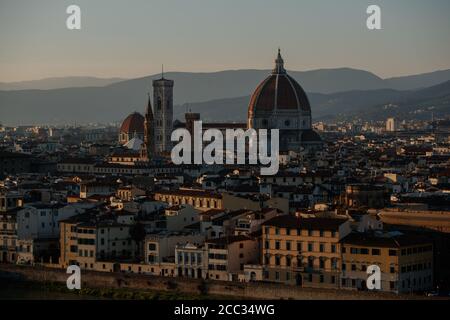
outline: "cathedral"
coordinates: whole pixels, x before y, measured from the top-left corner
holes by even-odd
[[[291,151],[299,151],[303,150],[313,152],[322,148],[323,144],[320,137],[312,128],[311,108],[307,95],[297,81],[288,75],[284,67],[284,61],[278,49],[278,55],[275,61],[275,66],[270,75],[259,84],[251,97],[248,109],[248,128],[261,129],[279,129],[280,147],[280,151],[284,152]]]
[[[247,123],[203,123],[203,129],[216,128],[221,130],[242,128],[265,129],[279,129],[279,144],[281,152],[296,151],[314,152],[323,148],[323,142],[319,135],[312,129],[311,108],[307,95],[298,82],[288,75],[284,67],[284,62],[279,49],[275,64],[275,66],[270,75],[259,84],[252,95],[249,103]],[[163,74],[161,78],[153,81],[153,108],[150,95],[144,117],[137,113],[128,116],[123,123],[119,137],[121,144],[129,143],[130,148],[139,148],[139,157],[141,161],[149,161],[158,157],[163,157],[169,155],[172,147],[171,136],[172,131],[177,128],[183,128],[192,129],[192,122],[200,119],[200,114],[194,113],[187,113],[185,123],[179,121],[173,122],[173,93],[174,81],[165,79]],[[134,139],[130,141],[132,135]],[[140,144],[135,141],[140,140]]]

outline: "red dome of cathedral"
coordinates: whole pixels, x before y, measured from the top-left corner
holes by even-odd
[[[120,133],[126,133],[131,134],[136,133],[143,134],[144,132],[144,118],[140,113],[136,112],[135,112],[131,114],[123,121],[123,122],[120,129]]]
[[[275,61],[276,65],[275,68],[269,76],[258,85],[251,98],[248,111],[249,116],[259,112],[271,112],[277,110],[283,110],[292,111],[296,110],[306,112],[310,112],[311,110],[309,101],[302,87],[291,77],[287,74],[284,68],[284,63],[279,50],[278,52],[278,56]]]

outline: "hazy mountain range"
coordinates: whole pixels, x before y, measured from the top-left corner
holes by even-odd
[[[126,80],[122,78],[99,78],[93,77],[73,76],[71,77],[57,77],[47,78],[36,80],[13,82],[6,83],[4,82],[0,82],[0,90],[20,90],[35,89],[44,90],[64,88],[77,87],[99,87],[104,86],[121,81]]]
[[[0,122],[10,125],[21,124],[53,124],[121,121],[132,111],[144,112],[147,98],[147,92],[151,91],[151,81],[161,76],[157,74],[152,76],[127,80],[102,79],[87,77],[54,78],[11,84],[0,84],[0,88],[10,88],[0,91]],[[355,115],[363,109],[368,116],[373,109],[372,116],[385,116],[408,105],[415,105],[415,108],[433,108],[427,111],[414,113],[415,109],[407,111],[409,115],[420,116],[430,116],[426,113],[435,107],[436,115],[440,113],[447,114],[450,85],[444,82],[450,80],[450,70],[440,71],[425,74],[385,79],[366,71],[346,68],[325,69],[301,72],[293,71],[289,72],[302,86],[308,94],[312,107],[314,119],[333,117],[347,117]],[[270,72],[269,70],[238,70],[207,73],[192,73],[180,72],[166,73],[165,77],[175,80],[174,94],[175,116],[182,119],[185,110],[200,111],[203,119],[210,121],[245,121],[249,97],[256,87]],[[20,90],[21,85],[30,89]],[[379,115],[380,107],[383,112]]]

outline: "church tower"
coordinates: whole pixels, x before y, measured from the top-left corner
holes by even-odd
[[[169,80],[164,78],[164,73],[161,78],[153,81],[153,102],[155,107],[154,110],[154,140],[156,154],[170,153],[172,146],[171,137],[173,126],[173,92],[174,80]]]
[[[150,97],[150,94],[149,94],[147,107],[145,115],[144,126],[144,143],[142,144],[141,155],[141,160],[148,161],[152,159],[155,153],[155,149],[154,136],[155,138],[154,129],[154,119],[153,114]]]

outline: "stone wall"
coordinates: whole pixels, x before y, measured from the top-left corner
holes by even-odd
[[[120,273],[107,273],[82,270],[81,276],[82,282],[82,287],[97,288],[122,288],[176,292],[191,294],[207,293],[213,295],[239,297],[250,299],[319,299],[324,300],[328,299],[345,300],[352,299],[356,300],[363,299],[416,299],[424,297],[371,292],[362,292],[342,290],[309,289],[277,284],[259,283],[244,283],[213,281],[204,281],[196,279],[176,278]],[[59,282],[65,284],[69,275],[64,270],[58,269],[0,264],[0,277],[6,277],[15,279],[42,282]]]

